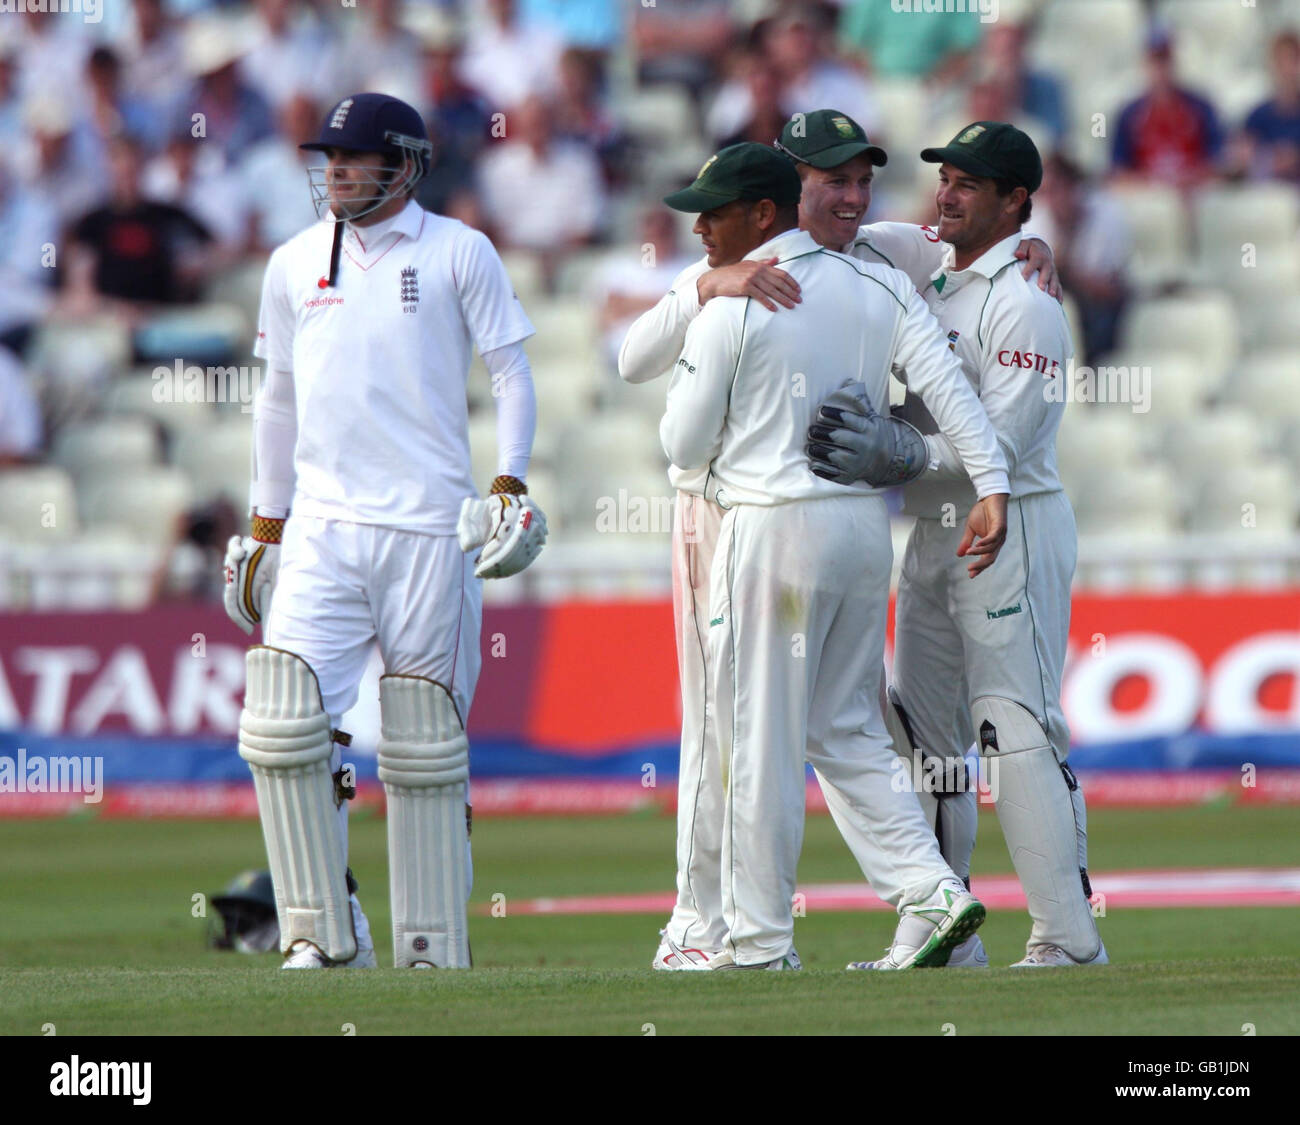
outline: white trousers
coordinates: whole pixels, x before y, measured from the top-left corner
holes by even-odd
[[[932,519],[919,519],[909,539],[898,591],[893,684],[912,724],[917,742],[931,752],[960,758],[973,740],[970,701],[979,696],[998,696],[1023,705],[1044,729],[1059,762],[1067,761],[1069,732],[1060,701],[1071,609],[1070,591],[1078,547],[1073,512],[1064,492],[1034,494],[1008,503],[1008,538],[994,565],[972,580],[966,572],[967,561],[955,556],[964,530]],[[975,841],[973,831],[967,841],[944,840],[945,853],[954,868],[967,870]],[[1084,804],[1081,791],[1074,798],[1080,868],[1087,868],[1086,832],[1079,820]]]
[[[887,511],[880,496],[812,500],[766,507],[738,505],[724,516],[711,571],[709,646],[724,808],[721,845],[721,900],[728,945],[738,964],[758,964],[786,954],[793,944],[792,900],[804,825],[806,760],[814,767],[838,827],[874,890],[896,907],[921,901],[953,873],[945,862],[913,792],[905,786],[880,709],[878,682],[883,659],[892,555]]]
[[[481,580],[474,577],[472,564],[454,536],[432,536],[388,528],[293,514],[285,526],[278,577],[263,634],[264,644],[289,651],[306,661],[316,675],[332,727],[354,705],[372,647],[378,643],[386,673],[423,676],[443,683],[466,724],[482,662],[479,644],[482,609]],[[347,801],[339,811],[346,853]],[[341,750],[335,745],[331,770],[341,768]]]

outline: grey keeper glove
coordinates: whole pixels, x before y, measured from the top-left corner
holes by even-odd
[[[817,419],[809,428],[806,448],[812,473],[841,485],[863,480],[873,487],[889,487],[913,480],[925,471],[929,457],[925,439],[915,427],[901,418],[879,414],[872,406],[864,384],[855,381],[836,391],[820,406]]]

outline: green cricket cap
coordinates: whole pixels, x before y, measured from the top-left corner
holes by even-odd
[[[722,149],[707,160],[690,186],[664,197],[663,203],[674,209],[692,213],[706,212],[734,201],[769,199],[779,206],[798,204],[801,192],[801,183],[793,165],[773,148],[754,142],[745,142]]]
[[[863,153],[867,154],[873,165],[884,166],[887,162],[887,155],[883,149],[871,143],[862,127],[848,115],[832,109],[824,109],[805,114],[797,113],[784,126],[775,147],[793,160],[823,169],[836,167]]]
[[[987,178],[1008,179],[1034,193],[1042,185],[1043,169],[1040,155],[1030,136],[1007,122],[979,121],[967,126],[947,146],[927,148],[920,153],[922,161],[933,163],[950,163],[972,175]]]

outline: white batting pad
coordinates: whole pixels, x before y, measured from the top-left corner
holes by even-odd
[[[378,774],[386,793],[395,966],[406,967],[421,961],[442,968],[468,968],[470,964],[467,921],[468,851],[465,799],[468,770],[468,741],[451,696],[441,684],[423,677],[387,675],[380,679],[381,737],[378,749]]]
[[[323,710],[318,684],[310,667],[294,653],[257,645],[248,651],[245,707],[241,715],[239,750],[252,769],[279,915],[282,951],[286,953],[297,939],[309,940],[333,961],[347,961],[356,956],[357,948],[346,880],[346,866],[330,767],[331,739],[329,716]]]
[[[989,782],[994,794],[997,814],[1033,920],[1030,944],[1048,943],[1059,946],[1077,961],[1091,960],[1100,949],[1100,938],[1080,881],[1074,806],[1055,754],[1041,725],[1022,705],[1006,699],[984,695],[973,700],[972,715],[982,753],[989,759]]]

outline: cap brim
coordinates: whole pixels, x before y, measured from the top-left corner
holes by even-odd
[[[884,166],[887,162],[887,155],[883,149],[875,145],[859,142],[849,142],[801,158],[811,165],[823,170],[836,167],[847,162],[857,156],[866,153],[874,166]]]
[[[735,201],[740,198],[739,194],[711,192],[692,185],[686,188],[663,197],[664,204],[673,209],[690,213],[700,213],[709,211]]]
[[[925,162],[941,164],[949,163],[970,174],[985,178],[1000,178],[1003,173],[975,157],[966,148],[951,145],[943,147],[923,149],[919,157]]]

